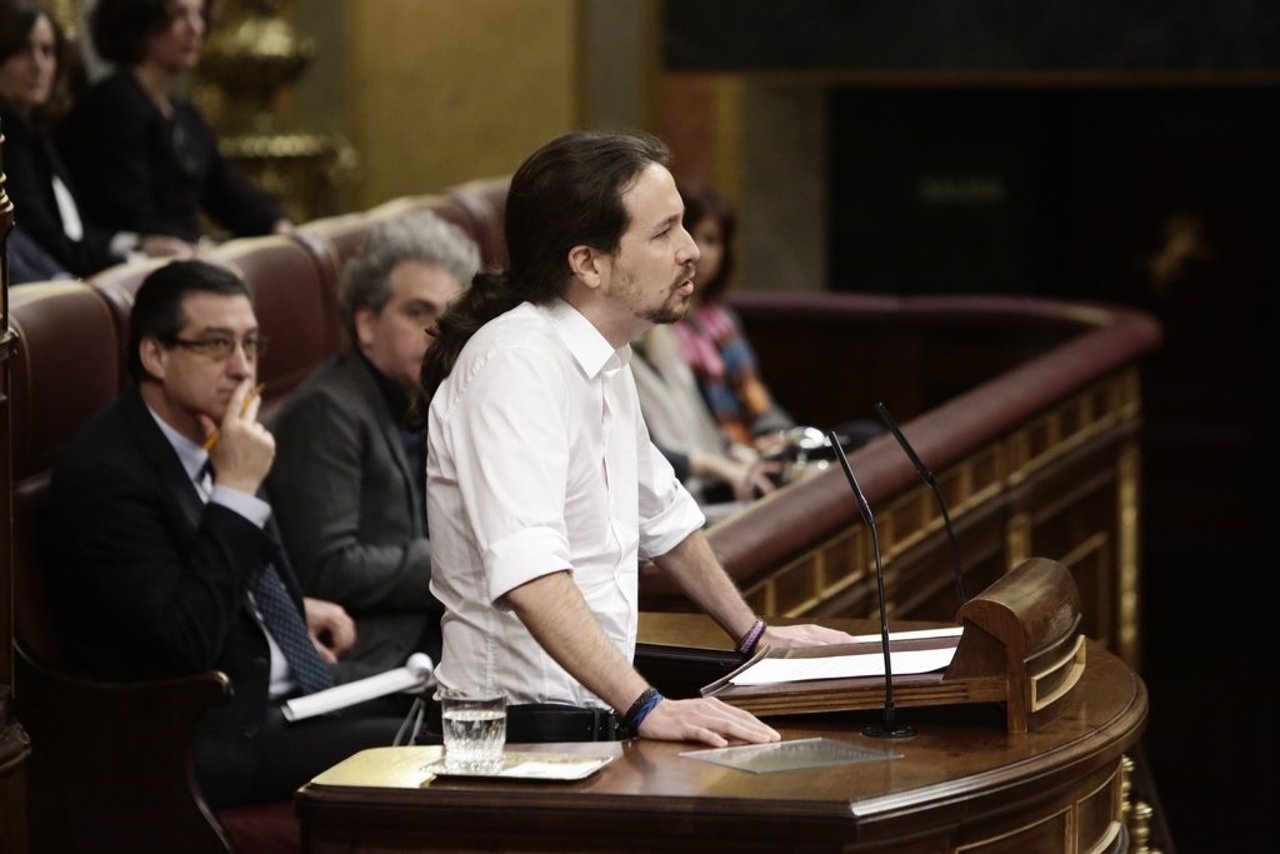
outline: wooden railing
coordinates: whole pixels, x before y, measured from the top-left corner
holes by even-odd
[[[1130,309],[1025,298],[882,296],[832,293],[792,294],[758,292],[736,295],[733,300],[775,396],[799,421],[823,427],[874,416],[874,402],[886,402],[926,465],[934,472],[956,529],[966,590],[982,590],[1029,556],[1048,557],[1068,567],[1081,594],[1085,630],[1136,668],[1140,649],[1140,359],[1160,343],[1160,327],[1152,317]],[[842,472],[831,466],[777,491],[710,529],[711,545],[756,610],[764,615],[861,617],[878,613],[872,543]],[[850,461],[875,512],[885,575],[886,612],[893,619],[952,620],[959,605],[942,515],[932,494],[887,432],[851,454]],[[665,577],[649,566],[642,575],[642,608],[681,610],[689,605]]]

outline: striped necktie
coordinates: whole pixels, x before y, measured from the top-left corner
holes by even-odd
[[[267,564],[253,587],[255,601],[266,627],[279,646],[289,664],[291,672],[301,693],[308,694],[330,687],[334,684],[332,669],[320,656],[313,643],[295,603],[288,593],[273,565]]]
[[[268,563],[254,584],[252,592],[256,606],[266,629],[279,647],[289,665],[290,672],[302,694],[310,694],[333,686],[334,679],[331,667],[321,658],[312,641],[294,600],[290,596],[273,564]],[[206,461],[196,481],[211,491],[213,468],[210,461]]]

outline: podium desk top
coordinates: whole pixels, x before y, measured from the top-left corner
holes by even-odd
[[[907,739],[879,739],[861,735],[860,726],[879,720],[880,712],[852,712],[768,718],[786,741],[822,737],[892,758],[769,773],[753,773],[680,755],[704,746],[637,739],[603,748],[618,752],[614,760],[583,780],[557,781],[438,777],[419,788],[306,785],[295,799],[308,851],[519,850],[792,850],[1011,851],[1039,852],[1123,850],[1127,838],[1123,823],[1123,753],[1139,739],[1148,713],[1146,688],[1136,674],[1100,644],[1089,641],[1088,666],[1076,691],[1059,715],[1032,733],[1007,734],[1000,709],[981,705],[898,710],[898,718],[914,725],[918,734]],[[641,637],[645,641],[729,646],[729,640],[704,618],[690,615],[645,615]],[[599,750],[603,745],[537,745],[533,750]],[[851,630],[869,621],[834,621]]]

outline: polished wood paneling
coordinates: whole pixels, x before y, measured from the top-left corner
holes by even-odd
[[[896,754],[892,759],[800,771],[752,774],[681,757],[692,745],[638,740],[620,745],[618,759],[589,779],[570,783],[479,781],[439,778],[424,787],[408,789],[308,785],[296,799],[308,852],[379,852],[428,850],[791,851],[1018,852],[1103,852],[1124,841],[1123,755],[1139,738],[1148,712],[1143,682],[1116,657],[1091,642],[1087,672],[1061,714],[1031,734],[1012,736],[1005,732],[997,709],[979,706],[908,710],[920,734],[901,741],[876,741],[858,733],[866,713],[773,718],[786,739],[826,737]],[[683,638],[723,647],[727,640],[707,619],[691,615],[644,615],[641,639]],[[602,745],[577,745],[575,749],[600,751]],[[870,624],[844,624],[865,631]]]
[[[1048,557],[1070,568],[1083,597],[1085,634],[1101,640],[1133,667],[1138,665],[1141,639],[1140,584],[1140,359],[1159,342],[1159,326],[1141,313],[1103,306],[1000,298],[893,298],[871,295],[739,294],[733,301],[780,399],[800,422],[825,427],[872,417],[876,400],[886,401],[934,473],[954,524],[967,594],[981,590],[1030,557]],[[767,616],[870,616],[878,614],[873,543],[838,467],[830,464],[760,500],[710,529],[711,544],[753,608]],[[888,435],[877,436],[850,456],[875,513],[885,578],[886,614],[893,619],[953,620],[959,603],[943,517],[932,494]],[[643,607],[655,610],[688,608],[688,603],[658,574],[646,569],[641,586]],[[832,366],[854,366],[850,381],[814,382],[810,378],[831,375]]]
[[[961,557],[970,594],[1030,556],[1050,556],[1070,567],[1085,600],[1086,632],[1120,651],[1125,660],[1136,663],[1137,603],[1122,594],[1132,580],[1118,570],[1133,558],[1119,521],[1138,516],[1131,486],[1132,424],[1138,416],[1132,396],[1134,370],[1101,381],[1010,434],[994,437],[977,451],[937,475],[955,525],[961,533]],[[867,616],[878,612],[874,584],[875,565],[869,530],[855,523],[775,568],[766,568],[745,585],[744,594],[758,612],[774,615]],[[921,483],[894,497],[876,511],[889,615],[896,618],[949,619],[958,605],[942,519],[931,491]]]

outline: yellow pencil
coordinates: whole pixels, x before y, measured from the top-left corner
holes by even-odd
[[[261,395],[265,387],[265,384],[258,384],[246,397],[243,403],[241,411],[242,417],[247,412],[254,399]],[[219,431],[215,428],[213,432],[207,437],[203,444],[203,448],[208,452],[213,450],[217,443],[219,438]]]

